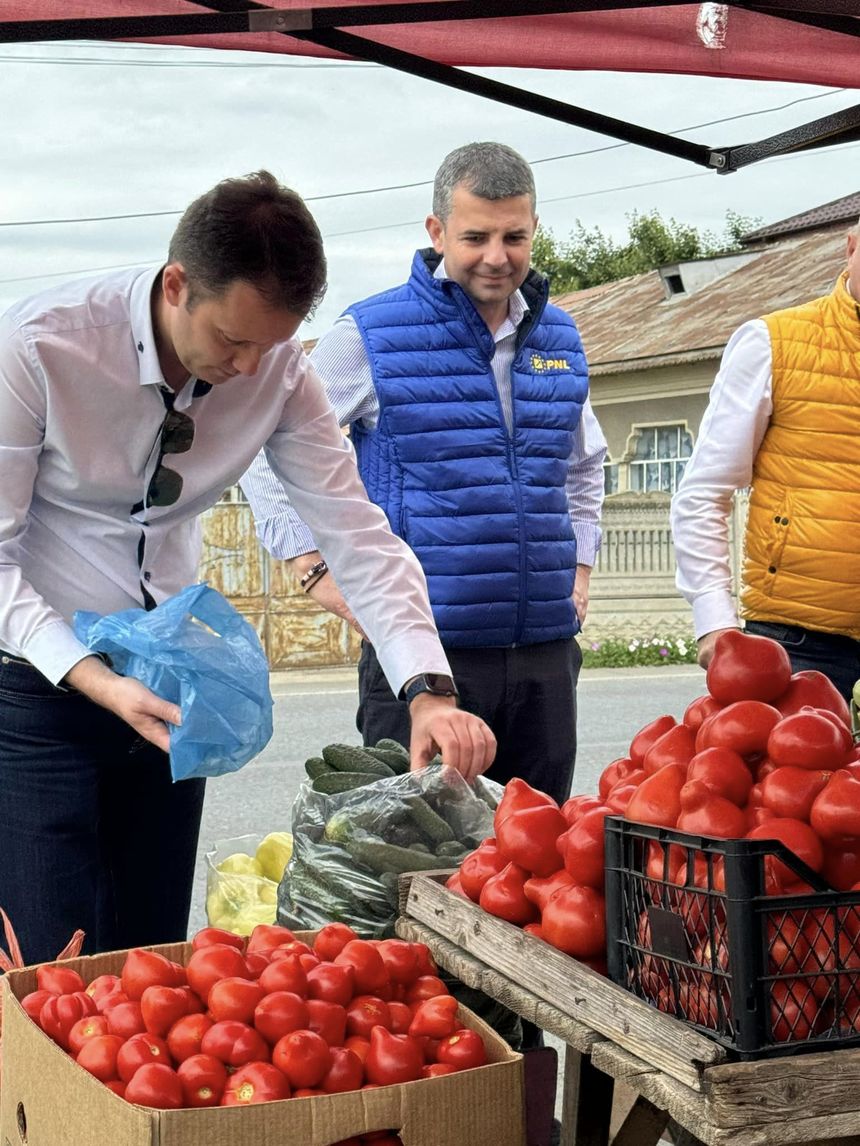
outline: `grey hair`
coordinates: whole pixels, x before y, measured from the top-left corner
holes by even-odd
[[[536,208],[536,194],[533,174],[527,161],[518,153],[507,145],[493,142],[473,142],[457,148],[444,158],[435,176],[433,196],[433,214],[444,223],[450,214],[454,189],[459,185],[481,199],[498,200],[525,195],[529,196],[533,213]]]

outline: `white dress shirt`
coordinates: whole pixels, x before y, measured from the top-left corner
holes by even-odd
[[[327,394],[342,427],[358,421],[371,430],[377,425],[379,405],[370,364],[360,331],[351,315],[342,315],[311,352],[311,361],[325,384]],[[566,490],[577,548],[577,563],[593,566],[601,541],[600,519],[604,490],[603,464],[608,446],[587,398],[573,440],[566,482]],[[283,489],[260,456],[240,483],[253,508],[258,536],[265,548],[279,558],[288,559],[316,549],[313,534],[301,517],[284,499]],[[511,368],[516,350],[516,335],[528,308],[519,290],[509,300],[508,316],[494,333],[495,349],[491,364],[507,427],[512,423]],[[435,277],[445,279],[444,262],[436,268]]]
[[[751,485],[754,461],[772,415],[772,355],[769,331],[763,320],[755,320],[742,325],[728,340],[694,449],[671,505],[671,523],[677,564],[676,585],[692,606],[695,638],[718,629],[738,627],[738,612],[731,593],[732,585],[729,546],[729,518],[734,491]]]
[[[367,499],[350,444],[344,439],[320,381],[296,338],[269,350],[254,377],[239,376],[204,393],[190,380],[176,396],[175,408],[189,414],[195,425],[194,443],[186,453],[165,455],[163,463],[183,476],[181,496],[172,506],[132,509],[143,501],[157,463],[165,406],[149,302],[159,270],[137,268],[99,279],[69,283],[16,304],[0,321],[0,649],[28,660],[55,684],[88,652],[68,624],[77,608],[105,613],[142,606],[147,592],[157,603],[196,580],[200,549],[199,515],[235,483],[264,445],[270,465],[315,535],[361,626],[371,638],[393,691],[420,671],[451,672],[433,624],[423,572],[408,547],[391,533],[383,513]]]

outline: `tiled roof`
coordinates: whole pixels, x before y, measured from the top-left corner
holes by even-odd
[[[857,222],[860,215],[860,192],[856,192],[760,228],[744,235],[742,241],[746,244],[826,226],[834,226],[840,223],[852,224]]]
[[[580,291],[557,296],[551,300],[574,317],[579,328],[592,375],[608,374],[719,357],[732,331],[747,320],[812,299],[829,292],[845,264],[845,243],[843,235],[829,231],[785,241],[767,248],[744,265],[689,294],[680,294],[666,299],[658,270]]]

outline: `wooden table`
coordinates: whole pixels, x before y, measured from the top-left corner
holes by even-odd
[[[628,1116],[611,1140],[613,1146],[652,1146],[659,1141],[670,1119],[706,1146],[788,1146],[860,1146],[860,1050],[843,1050],[742,1063],[729,1061],[726,1050],[685,1023],[661,1013],[582,964],[444,888],[445,873],[426,873],[402,878],[399,936],[426,943],[441,966],[469,985],[486,993],[566,1044],[563,1084],[563,1146],[608,1146],[614,1085],[617,1080],[637,1095]]]

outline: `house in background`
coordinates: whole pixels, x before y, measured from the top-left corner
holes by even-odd
[[[828,293],[845,263],[845,235],[860,217],[860,192],[758,229],[744,237],[742,250],[725,256],[678,263],[626,279],[554,297],[553,301],[574,316],[582,335],[590,368],[592,401],[610,447],[605,473],[607,495],[603,517],[604,541],[594,574],[586,635],[592,639],[689,635],[691,627],[690,610],[674,586],[674,554],[669,526],[669,502],[692,450],[724,346],[734,329],[747,320]],[[286,571],[257,545],[250,509],[234,487],[204,519],[204,554],[200,575],[227,596],[257,628],[273,668],[314,667],[357,661],[359,641],[343,622],[320,610]],[[732,537],[741,537],[746,499],[737,498]],[[733,541],[735,569],[740,561],[739,546]]]
[[[553,301],[574,317],[581,332],[590,369],[592,402],[610,448],[605,473],[604,542],[592,582],[592,596],[587,631],[590,636],[672,636],[690,632],[690,610],[674,587],[674,554],[668,520],[669,502],[690,456],[725,343],[742,322],[828,293],[845,264],[846,233],[860,217],[860,192],[746,234],[741,251],[724,256],[678,263],[626,279],[556,297]],[[737,497],[732,532],[735,571],[739,564],[745,497]]]

